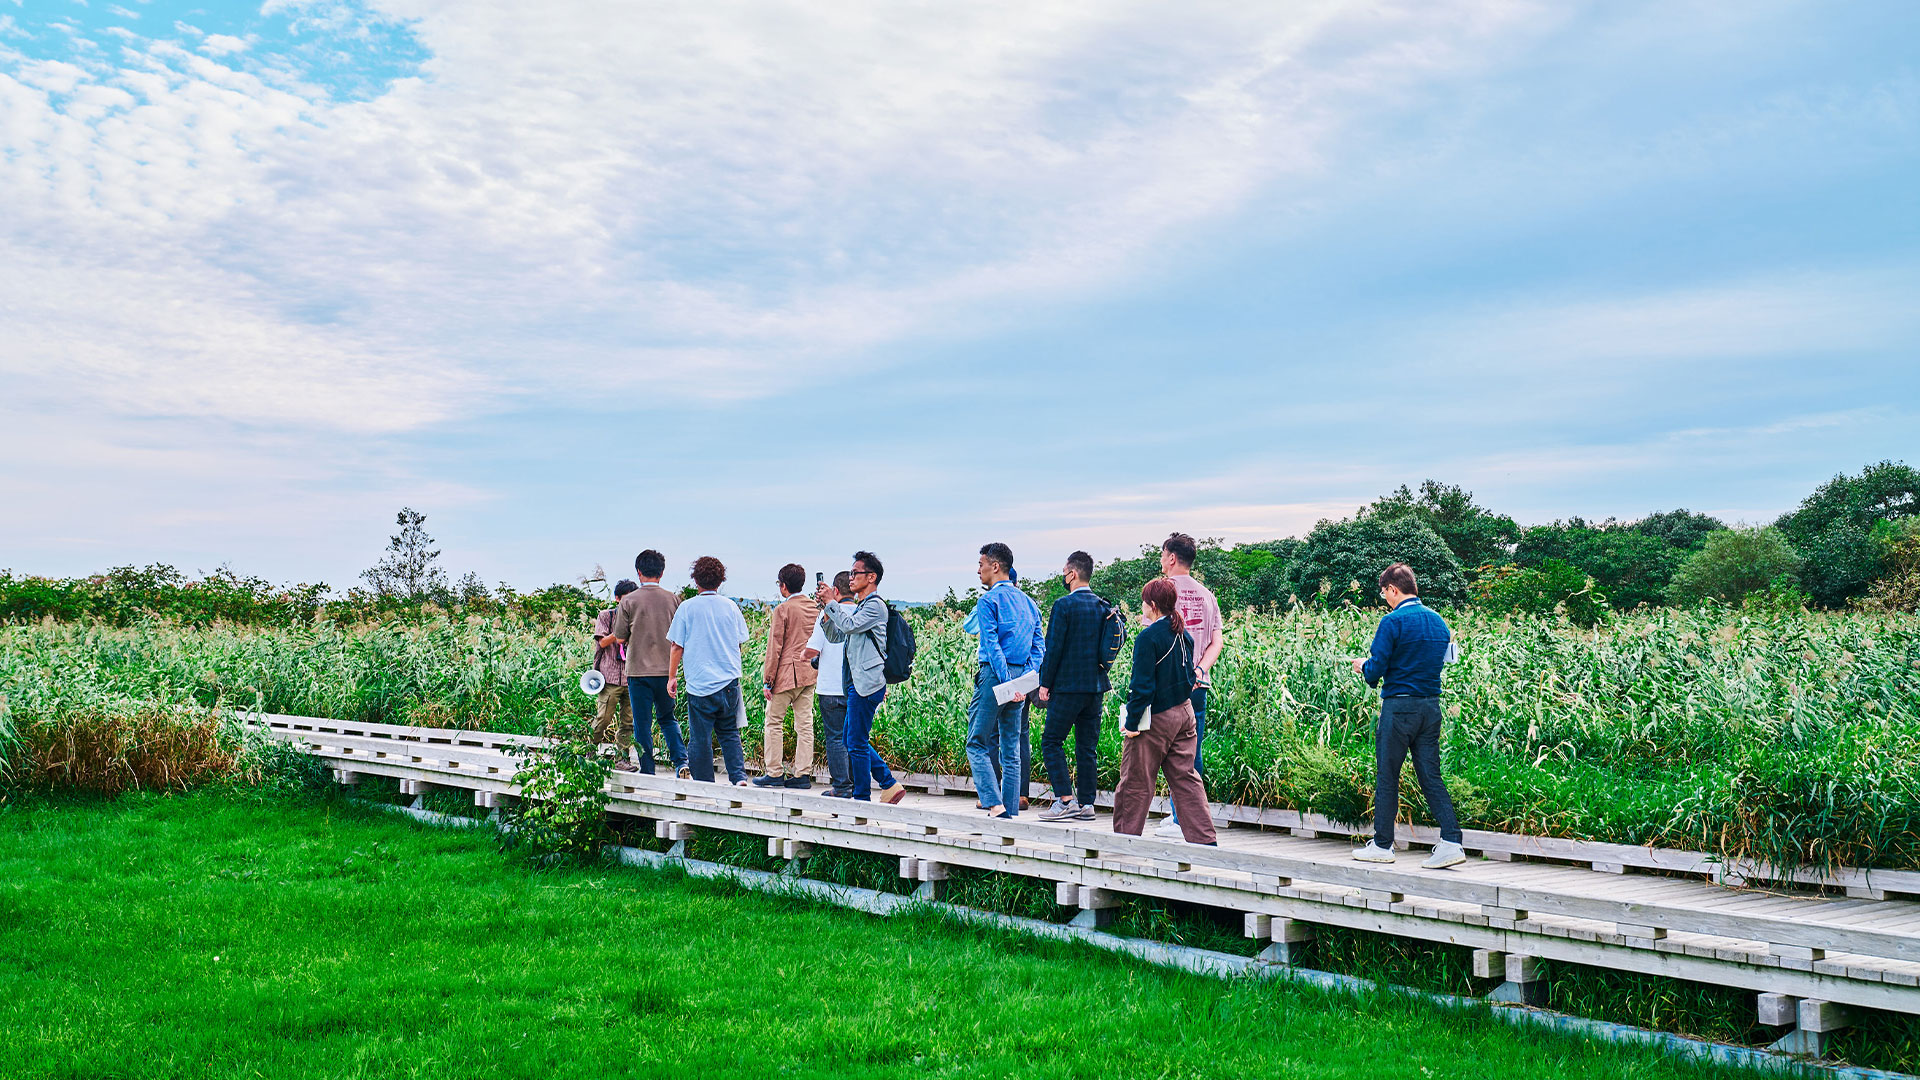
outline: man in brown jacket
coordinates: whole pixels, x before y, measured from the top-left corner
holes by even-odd
[[[758,786],[804,789],[812,787],[813,753],[813,689],[818,673],[809,662],[807,642],[820,611],[814,598],[804,595],[805,569],[791,562],[779,570],[778,583],[783,600],[772,612],[763,673],[763,693],[767,702],[763,732],[763,757],[766,774],[753,782]],[[794,751],[790,768],[784,760],[784,718],[791,711],[794,729]]]

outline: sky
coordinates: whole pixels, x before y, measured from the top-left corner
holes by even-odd
[[[151,562],[345,587],[378,558],[401,505],[424,511],[447,569],[525,588],[626,571],[643,546],[666,552],[673,581],[702,553],[730,565],[729,592],[766,596],[782,563],[835,571],[860,547],[881,554],[895,599],[928,599],[971,582],[979,545],[1003,540],[1027,575],[1052,573],[1075,547],[1110,560],[1177,530],[1234,543],[1301,534],[1398,486],[1434,477],[1527,524],[1685,508],[1767,523],[1833,475],[1920,450],[1920,4],[1441,0],[1257,3],[497,3],[480,0],[0,0],[0,568],[63,576]]]

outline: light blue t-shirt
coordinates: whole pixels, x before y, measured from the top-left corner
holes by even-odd
[[[707,696],[718,692],[729,683],[742,677],[741,647],[749,638],[748,628],[740,608],[734,600],[714,592],[702,592],[678,606],[667,633],[667,641],[683,649],[682,668],[688,695]]]

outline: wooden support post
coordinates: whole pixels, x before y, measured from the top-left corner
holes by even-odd
[[[677,842],[683,842],[692,838],[694,831],[694,826],[678,822],[660,820],[655,823],[656,838]]]
[[[1807,966],[1801,970],[1809,970],[1812,962],[1824,960],[1826,956],[1826,950],[1822,948],[1779,944],[1769,944],[1769,952],[1785,961],[1796,961]]]
[[[1789,995],[1776,993],[1760,993],[1756,999],[1757,1019],[1760,1024],[1771,1026],[1780,1026],[1797,1025],[1800,998]]]
[[[909,880],[918,880],[918,872],[919,860],[912,856],[900,856],[899,861],[899,868],[898,873],[901,878]]]
[[[335,769],[334,775],[337,782],[343,786],[357,786],[360,782],[360,774],[346,769]]]
[[[1488,995],[1488,1000],[1539,1007],[1546,1005],[1547,989],[1544,970],[1537,957],[1517,954],[1506,954],[1504,961],[1505,980]]]
[[[811,843],[784,838],[780,857],[795,861],[802,861],[810,858],[814,847]]]
[[[1269,945],[1254,958],[1267,963],[1296,965],[1304,962],[1306,950],[1314,939],[1314,928],[1311,924],[1283,917],[1250,914],[1246,916],[1248,930],[1259,929],[1257,934],[1249,932],[1248,936],[1270,941]]]
[[[1072,882],[1056,882],[1056,905],[1064,907],[1077,907],[1079,884]]]
[[[1606,862],[1594,862],[1590,865],[1594,872],[1620,875],[1626,872],[1625,864]]]
[[[1795,1029],[1767,1048],[1776,1052],[1821,1057],[1827,1052],[1832,1032],[1851,1026],[1852,1017],[1848,1009],[1836,1003],[1812,999],[1798,1000],[1794,1013]]]
[[[1477,949],[1472,952],[1472,975],[1476,978],[1505,980],[1505,953],[1493,950]]]
[[[1524,909],[1509,908],[1482,904],[1481,913],[1490,920],[1505,920],[1509,922],[1517,922],[1526,920],[1529,916],[1529,912]]]
[[[1616,923],[1616,932],[1631,943],[1651,948],[1653,942],[1667,938],[1667,932],[1665,928],[1638,924]]]
[[[1877,900],[1887,900],[1887,894],[1884,890],[1863,886],[1846,886],[1845,891],[1846,896],[1850,898]]]
[[[766,840],[766,853],[768,858],[778,858],[783,857],[783,839],[779,837],[768,837]]]
[[[1297,827],[1291,827],[1287,830],[1292,836],[1310,839],[1314,839],[1318,837],[1318,831],[1311,828]]]
[[[1077,887],[1077,903],[1082,911],[1071,920],[1070,925],[1086,928],[1097,928],[1111,924],[1116,914],[1114,910],[1122,901],[1121,895],[1105,889],[1083,885]]]
[[[1481,853],[1487,860],[1498,862],[1511,862],[1515,861],[1515,856],[1512,852],[1493,850],[1485,850]]]
[[[920,883],[912,895],[916,898],[932,901],[939,899],[944,888],[943,882],[948,878],[949,867],[945,864],[926,860],[916,860],[915,876]]]

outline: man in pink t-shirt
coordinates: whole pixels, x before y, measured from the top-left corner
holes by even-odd
[[[1161,550],[1161,572],[1174,584],[1177,594],[1177,613],[1193,640],[1195,663],[1195,685],[1191,699],[1196,722],[1195,772],[1203,774],[1201,749],[1205,731],[1206,704],[1211,672],[1222,645],[1222,621],[1216,596],[1190,575],[1197,553],[1197,543],[1191,536],[1175,532],[1163,542]],[[1156,835],[1182,837],[1175,815],[1171,815],[1157,827]]]

